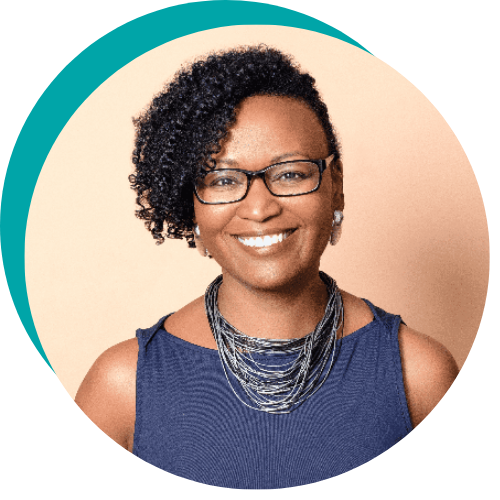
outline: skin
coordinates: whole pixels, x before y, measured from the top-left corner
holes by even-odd
[[[202,243],[221,266],[224,278],[219,294],[219,308],[229,322],[250,336],[269,338],[298,338],[312,331],[323,315],[327,300],[326,288],[318,275],[320,259],[329,239],[334,210],[343,210],[342,164],[329,162],[318,191],[303,196],[282,198],[272,196],[261,179],[253,179],[247,198],[237,203],[222,205],[203,205],[195,198],[195,217],[200,229]],[[328,144],[319,120],[306,104],[291,98],[259,96],[245,100],[238,111],[237,120],[221,150],[214,158],[218,168],[237,168],[256,171],[277,162],[295,159],[325,159],[328,155]],[[75,401],[96,425],[124,448],[132,452],[135,421],[135,394],[138,348],[137,339],[130,339],[109,349],[98,358],[83,381]],[[450,387],[459,371],[452,356],[440,343],[401,324],[399,335],[404,384],[412,423],[415,427],[429,414]],[[200,297],[168,318],[164,326],[171,334],[191,343],[211,349],[217,349],[204,310],[204,298]],[[341,290],[344,306],[344,337],[373,321],[372,313],[363,300]],[[266,249],[248,248],[238,241],[237,237],[275,234],[284,231],[294,231],[286,240]]]
[[[333,166],[330,161],[329,167],[324,173],[320,188],[314,193],[296,197],[275,197],[270,193],[261,179],[253,179],[247,198],[237,203],[218,205],[205,205],[195,199],[196,222],[199,226],[203,243],[217,262],[221,264],[224,280],[219,293],[219,307],[224,316],[237,328],[252,336],[291,338],[303,336],[313,329],[323,315],[327,300],[326,289],[318,274],[320,260],[330,236],[334,209],[343,210],[342,182],[340,175],[341,164]],[[328,143],[322,127],[315,114],[304,104],[292,98],[254,97],[244,102],[239,110],[237,120],[219,154],[214,156],[218,168],[237,168],[249,170],[259,170],[280,161],[312,159],[326,159],[329,155]],[[253,237],[286,232],[294,231],[286,240],[268,248],[253,248],[244,246],[236,237]]]

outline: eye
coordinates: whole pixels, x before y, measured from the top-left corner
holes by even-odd
[[[214,179],[209,185],[210,187],[219,186],[228,186],[233,185],[235,184],[235,180],[229,177],[219,177],[218,179]]]
[[[294,180],[299,180],[304,178],[307,176],[302,172],[295,171],[291,171],[285,172],[281,174],[277,177],[277,180],[289,180],[287,181]]]
[[[289,184],[294,183],[299,183],[310,178],[315,175],[316,165],[306,162],[298,162],[296,163],[291,163],[280,165],[270,171],[269,180],[273,183]]]
[[[246,178],[244,176],[242,177],[235,172],[214,171],[206,175],[203,181],[204,187],[211,189],[228,189],[235,188],[241,186],[244,182]]]

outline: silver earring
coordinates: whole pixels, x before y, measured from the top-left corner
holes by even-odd
[[[334,213],[334,219],[332,223],[332,229],[329,242],[333,245],[337,244],[340,238],[342,230],[342,224],[344,216],[342,211],[336,210]]]
[[[199,252],[203,257],[207,257],[212,258],[202,241],[201,238],[199,227],[200,226],[196,225],[194,227],[194,238],[196,247]]]

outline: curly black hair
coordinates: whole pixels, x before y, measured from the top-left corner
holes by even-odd
[[[339,146],[330,121],[327,109],[315,86],[315,81],[309,74],[301,72],[300,67],[292,62],[291,57],[264,45],[245,47],[211,55],[178,72],[173,80],[165,86],[162,92],[154,97],[148,109],[134,121],[136,128],[135,148],[132,157],[136,172],[129,176],[132,188],[136,191],[139,208],[136,212],[137,217],[146,221],[146,226],[159,245],[166,238],[187,239],[189,247],[194,247],[193,234],[194,205],[193,201],[194,181],[201,168],[213,168],[212,154],[218,153],[231,125],[235,123],[238,106],[245,98],[258,95],[292,97],[305,102],[317,115],[324,129],[330,148],[330,153],[336,161],[340,156]]]

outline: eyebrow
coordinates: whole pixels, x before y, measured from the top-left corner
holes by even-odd
[[[284,153],[274,157],[271,159],[269,165],[274,165],[272,164],[278,163],[287,159],[288,158],[296,156],[305,156],[304,154],[298,151],[294,151],[290,152]],[[222,164],[230,166],[237,166],[238,162],[230,158],[224,158],[219,160],[215,160],[216,165]]]

